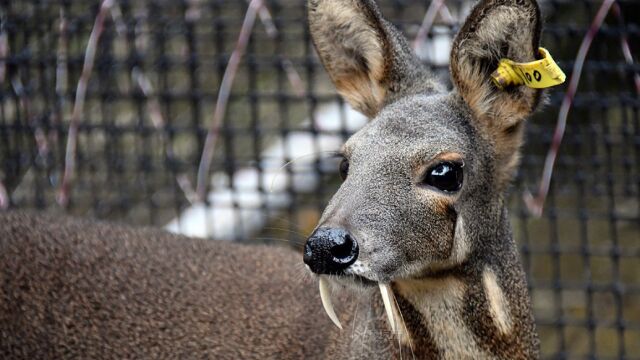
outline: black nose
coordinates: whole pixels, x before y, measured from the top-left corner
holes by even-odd
[[[314,273],[321,274],[339,274],[356,260],[358,255],[358,246],[356,241],[343,229],[326,228],[319,228],[309,238],[305,244],[303,260],[311,269]]]

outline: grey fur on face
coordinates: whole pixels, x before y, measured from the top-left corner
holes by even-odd
[[[348,177],[326,208],[320,227],[343,226],[354,235],[360,244],[361,260],[371,271],[372,280],[388,282],[399,274],[406,276],[418,275],[422,268],[446,265],[453,253],[454,231],[460,209],[458,199],[467,197],[466,193],[477,187],[473,184],[465,182],[462,189],[454,194],[448,194],[421,184],[425,171],[443,154],[457,154],[464,163],[465,177],[474,180],[473,172],[478,162],[478,145],[474,143],[473,130],[453,105],[459,100],[448,94],[432,95],[415,95],[401,99],[383,109],[375,119],[347,141],[342,150],[350,165]],[[416,274],[406,274],[408,268],[415,268]]]

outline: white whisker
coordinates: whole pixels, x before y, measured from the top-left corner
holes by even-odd
[[[299,156],[298,156],[285,163],[278,168],[276,173],[273,177],[270,185],[268,190],[271,194],[274,190],[274,186],[278,177],[285,168],[291,164],[301,159],[313,156],[320,156],[320,155],[328,153],[339,154],[339,152],[337,151],[319,151],[317,152],[310,153]]]

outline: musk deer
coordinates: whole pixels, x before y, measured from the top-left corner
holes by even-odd
[[[502,57],[521,62],[536,61],[541,27],[539,8],[534,0],[487,0],[477,3],[453,43],[450,64],[454,90],[449,93],[417,58],[397,29],[384,18],[373,0],[309,0],[308,9],[309,24],[314,43],[321,60],[341,95],[355,108],[373,119],[344,144],[340,169],[344,181],[328,205],[315,231],[308,239],[302,256],[286,248],[241,245],[186,238],[151,229],[135,229],[116,225],[10,212],[0,215],[0,349],[2,358],[259,358],[292,359],[311,358],[528,359],[538,357],[538,342],[524,275],[510,229],[504,197],[518,160],[525,118],[541,103],[542,91],[519,85],[498,89],[490,77]]]

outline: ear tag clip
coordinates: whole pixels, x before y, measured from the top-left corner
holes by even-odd
[[[542,47],[538,49],[542,59],[526,63],[517,63],[508,59],[501,59],[497,68],[491,75],[494,84],[501,90],[513,85],[524,85],[531,88],[539,89],[551,87],[564,83],[567,77],[553,59],[548,51]]]

